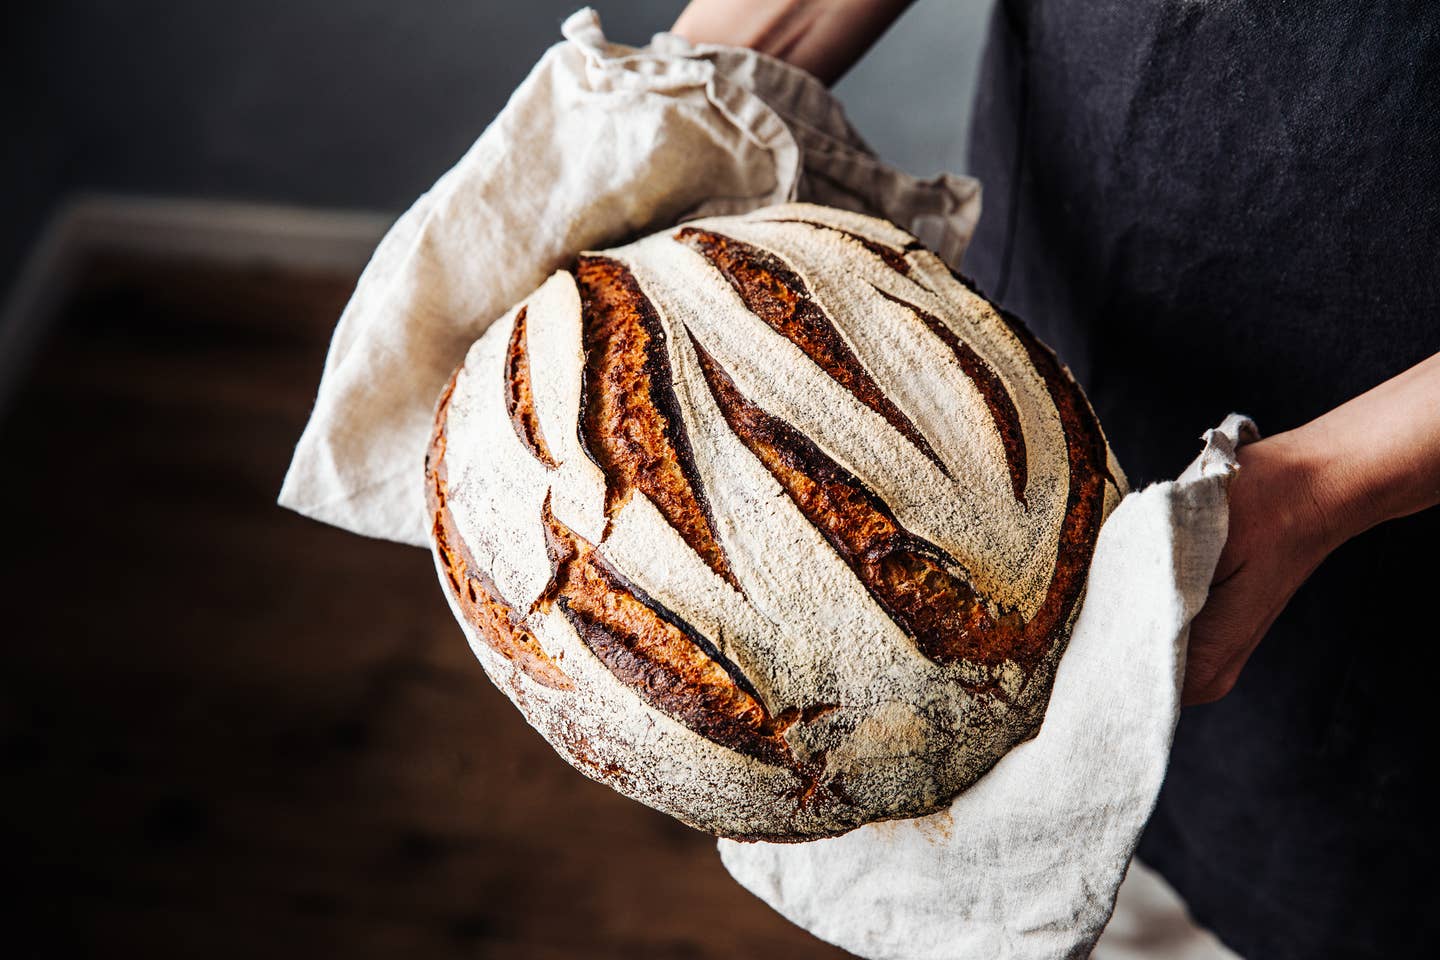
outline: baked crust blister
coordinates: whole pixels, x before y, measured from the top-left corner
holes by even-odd
[[[1057,662],[1076,618],[1098,529],[1125,487],[1088,403],[1056,358],[1015,319],[1002,315],[909,236],[886,222],[813,205],[795,204],[697,222],[600,254],[584,254],[478,339],[439,400],[425,477],[437,570],[453,609],[488,674],[564,758],[586,774],[705,831],[738,839],[803,840],[838,834],[875,820],[925,815],[942,807],[1040,726]]]

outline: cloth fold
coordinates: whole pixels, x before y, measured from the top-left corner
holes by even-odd
[[[337,325],[312,415],[297,446],[278,501],[282,506],[358,533],[422,546],[427,542],[419,470],[436,397],[472,341],[496,318],[583,250],[609,246],[693,217],[738,213],[789,200],[807,200],[883,217],[907,227],[955,267],[979,216],[979,187],[971,178],[946,175],[920,181],[881,163],[848,122],[839,104],[813,76],[751,50],[691,45],[676,35],[660,34],[644,49],[608,43],[594,11],[587,8],[565,20],[564,41],[549,49],[467,154],[398,220],[379,245]]]

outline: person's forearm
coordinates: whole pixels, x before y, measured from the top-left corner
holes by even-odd
[[[1238,455],[1241,468],[1230,484],[1230,530],[1207,601],[1191,627],[1183,700],[1189,706],[1223,698],[1238,680],[1246,661],[1298,589],[1332,550],[1374,525],[1440,504],[1440,353],[1305,425],[1242,447]]]
[[[671,30],[694,43],[712,43],[748,47],[784,60],[811,73],[829,85],[852,66],[913,0],[691,0]]]
[[[1296,458],[1310,473],[1309,491],[1319,512],[1331,548],[1377,524],[1440,504],[1440,353],[1423,362],[1303,426],[1274,438],[1289,443]]]

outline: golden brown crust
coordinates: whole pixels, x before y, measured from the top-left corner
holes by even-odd
[[[780,218],[770,222],[781,223],[797,223],[839,234],[860,245],[879,258],[892,269],[905,276],[911,276],[911,266],[906,257],[907,252],[924,248],[918,241],[912,241],[903,248],[898,248],[886,245],[835,225],[801,218]]]
[[[816,527],[890,616],[914,638],[921,651],[937,662],[964,660],[993,667],[1010,658],[1031,669],[1046,652],[1026,642],[1024,622],[1014,613],[993,617],[970,584],[949,570],[957,565],[944,551],[902,527],[887,506],[857,478],[836,463],[800,432],[746,399],[720,365],[698,343],[694,344],[705,378],[728,426],[768,469],[807,518]]]
[[[760,760],[782,766],[794,764],[789,749],[780,735],[783,729],[756,698],[735,666],[729,663],[680,618],[645,595],[607,564],[590,544],[553,515],[546,500],[543,516],[553,572],[538,609],[559,606],[582,640],[615,677],[635,690],[647,703],[710,740]]]
[[[1008,391],[996,373],[977,353],[938,318],[914,305],[875,286],[876,292],[886,299],[914,312],[927,328],[951,350],[967,376],[980,392],[1005,449],[1014,494],[1017,501],[1024,503],[1027,478],[1027,464],[1026,449],[1018,413]]]
[[[618,680],[635,690],[643,700],[701,736],[744,755],[791,770],[798,777],[792,798],[802,807],[821,789],[841,790],[840,786],[819,783],[817,761],[803,763],[794,756],[782,735],[797,722],[811,722],[836,708],[832,703],[769,713],[738,669],[679,617],[655,602],[603,561],[593,546],[554,516],[547,496],[542,513],[553,576],[533,609],[543,611],[558,605],[582,641]],[[441,394],[426,460],[426,498],[432,521],[432,539],[449,589],[464,616],[482,640],[540,684],[558,690],[574,690],[574,681],[545,653],[517,610],[506,603],[487,574],[477,565],[456,526],[446,500],[446,420],[459,369]],[[608,781],[624,773],[620,764],[599,762],[572,743],[576,762],[592,774]],[[740,839],[784,841],[796,839],[784,834],[758,834]]]
[[[536,459],[550,469],[558,465],[550,452],[543,436],[535,409],[531,382],[527,333],[527,309],[523,306],[516,316],[506,355],[505,375],[507,411],[518,437]]]
[[[458,531],[446,503],[445,426],[449,403],[459,373],[458,369],[439,399],[431,441],[426,458],[426,498],[432,524],[432,537],[453,598],[481,638],[506,659],[515,662],[537,682],[554,689],[573,689],[573,683],[560,667],[544,652],[534,635],[522,624],[520,614],[504,601],[485,571],[478,567]]]
[[[1096,416],[1078,384],[1061,365],[1052,350],[1037,340],[1020,319],[996,306],[995,311],[1024,346],[1031,361],[1043,377],[1061,420],[1066,443],[1070,478],[1065,511],[1058,539],[1053,576],[1043,604],[1027,625],[1027,633],[1049,644],[1057,634],[1067,633],[1072,615],[1082,598],[1099,530],[1104,518],[1105,482],[1115,482],[1108,469],[1107,444]],[[956,279],[981,296],[965,278],[955,273]]]
[[[687,436],[675,401],[662,328],[657,314],[628,270],[616,260],[595,256],[581,256],[575,274],[581,297],[586,357],[582,440],[587,452],[606,475],[607,517],[628,499],[632,490],[641,491],[711,568],[733,586],[739,588],[714,531],[713,521],[697,478]]]
[[[1001,313],[1002,319],[1021,342],[1049,390],[1065,431],[1070,480],[1052,580],[1039,610],[1028,622],[1014,611],[991,612],[969,583],[954,572],[955,562],[940,549],[904,529],[882,501],[799,432],[747,400],[711,356],[695,344],[708,385],[730,427],[757,456],[892,618],[913,637],[922,652],[936,662],[968,661],[991,667],[1011,659],[1029,676],[1068,625],[1083,588],[1103,512],[1104,484],[1108,477],[1105,441],[1089,404],[1049,350],[1037,341],[1020,320]],[[994,373],[940,321],[907,303],[935,334],[950,346],[985,398],[1010,455],[1017,498],[1023,500],[1023,476],[1013,472],[1017,456],[1023,466],[1024,453],[1017,413]]]
[[[806,353],[818,366],[859,400],[882,417],[941,469],[945,469],[937,454],[910,420],[888,398],[859,361],[829,319],[811,297],[802,279],[777,257],[734,238],[688,226],[678,231],[675,238],[705,256],[727,279],[749,309]]]

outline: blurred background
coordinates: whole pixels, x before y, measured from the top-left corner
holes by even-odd
[[[5,900],[7,956],[476,956],[506,958],[841,957],[787,923],[727,879],[708,839],[585,780],[561,763],[486,680],[451,619],[424,552],[341,533],[276,509],[274,499],[313,398],[331,329],[370,251],[391,220],[464,152],[548,45],[579,0],[275,2],[53,0],[5,7],[0,76],[7,134],[0,142],[0,465],[6,667],[0,674],[1,843],[19,893]],[[837,88],[856,125],[889,161],[918,174],[960,170],[988,0],[921,0]],[[599,6],[611,39],[638,44],[673,21],[683,2],[629,0]]]
[[[559,24],[580,0],[533,0],[514,4],[483,0],[351,0],[342,7],[313,0],[261,0],[237,6],[196,0],[52,0],[44,4],[6,4],[2,73],[8,134],[0,148],[0,174],[7,185],[0,252],[6,286],[56,205],[80,191],[213,198],[398,213],[460,157],[545,49],[559,39]],[[837,88],[859,130],[892,162],[919,175],[963,168],[970,105],[990,0],[920,0]],[[639,45],[675,20],[684,0],[626,0],[597,6],[611,40]]]

